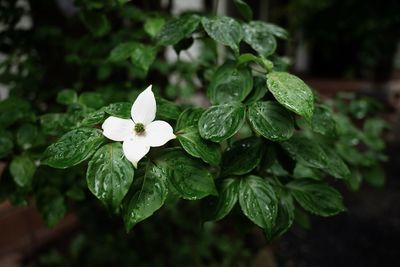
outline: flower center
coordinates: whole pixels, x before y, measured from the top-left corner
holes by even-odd
[[[139,135],[143,134],[145,131],[145,126],[141,123],[136,123],[134,128],[135,132]]]

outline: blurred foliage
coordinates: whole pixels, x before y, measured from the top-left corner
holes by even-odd
[[[309,213],[321,216],[331,216],[345,210],[341,195],[333,186],[340,180],[356,191],[364,180],[377,187],[384,185],[384,176],[380,163],[385,160],[382,132],[388,127],[377,115],[380,106],[373,100],[342,96],[330,103],[322,102],[301,79],[287,72],[287,60],[276,52],[278,39],[284,42],[288,37],[287,31],[276,25],[259,21],[250,21],[252,13],[244,1],[234,1],[245,20],[190,12],[174,17],[157,1],[142,2],[84,0],[69,2],[34,0],[26,7],[15,1],[2,1],[0,18],[5,26],[0,33],[0,51],[5,55],[0,64],[0,82],[10,90],[10,97],[0,102],[0,158],[7,166],[0,179],[0,200],[10,200],[14,205],[26,205],[31,196],[48,226],[55,226],[68,211],[76,212],[80,219],[80,230],[68,249],[53,250],[39,258],[37,264],[43,266],[132,266],[248,266],[256,246],[245,242],[255,224],[264,230],[264,237],[271,240],[283,234],[295,223],[307,225]],[[172,124],[178,137],[165,148],[153,149],[135,170],[130,164],[122,164],[133,176],[119,196],[106,199],[89,194],[90,185],[97,177],[87,170],[87,161],[103,158],[95,152],[110,146],[120,150],[120,144],[108,144],[98,128],[108,115],[129,118],[131,103],[151,82],[157,101],[157,117]],[[101,177],[107,194],[121,186]],[[21,17],[29,17],[33,23],[31,27],[21,27]],[[199,54],[192,54],[188,49],[193,45],[199,46]],[[221,45],[225,46],[222,55],[216,48]],[[122,157],[115,162],[125,163],[126,159]],[[166,52],[174,58],[167,60]],[[206,109],[204,103],[213,103]],[[221,223],[212,222],[225,218]]]
[[[384,4],[373,0],[351,0],[347,1],[325,0],[292,0],[287,7],[291,15],[289,19],[293,29],[301,30],[311,53],[311,72],[315,75],[354,78],[366,78],[378,81],[385,81],[390,78],[393,67],[393,60],[399,40],[400,19],[398,15],[400,8],[400,2],[396,0],[386,0]]]

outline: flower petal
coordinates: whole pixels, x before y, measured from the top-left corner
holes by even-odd
[[[167,122],[158,120],[157,121],[153,121],[153,122],[146,126],[146,132],[145,139],[147,144],[152,147],[156,147],[161,146],[168,142],[168,141],[173,139],[177,137],[173,134],[173,130],[171,126]]]
[[[116,117],[111,116],[106,119],[102,125],[103,133],[103,135],[110,139],[114,141],[123,141],[127,139],[131,136],[134,135],[134,124],[132,120],[127,119],[123,119]]]
[[[126,158],[130,161],[131,161],[135,168],[137,168],[137,165],[140,159],[142,159],[149,151],[150,147],[144,142],[143,138],[139,138],[135,137],[136,138],[131,138],[123,142],[123,151]]]
[[[145,89],[137,98],[133,104],[132,108],[131,109],[131,116],[134,122],[137,123],[141,123],[145,125],[149,124],[150,123],[154,120],[156,113],[156,103],[154,95],[151,89],[152,87],[151,85]]]

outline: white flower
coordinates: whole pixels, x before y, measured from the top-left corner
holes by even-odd
[[[114,141],[123,141],[123,151],[126,158],[136,167],[139,160],[145,156],[149,151],[150,147],[158,147],[177,137],[173,133],[173,129],[167,122],[159,120],[154,121],[156,113],[156,100],[150,86],[139,95],[133,104],[131,110],[131,119],[124,119],[111,116],[105,120],[102,126],[104,136]]]

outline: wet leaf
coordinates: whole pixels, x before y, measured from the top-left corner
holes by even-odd
[[[264,23],[264,25],[263,25],[266,30],[267,31],[276,37],[279,38],[286,40],[289,38],[289,33],[283,28],[274,24],[270,23]]]
[[[204,112],[200,118],[198,123],[200,135],[205,139],[210,140],[214,142],[220,142],[229,138],[233,136],[242,126],[244,122],[246,113],[243,105],[239,103],[229,103],[231,104],[226,104],[214,106],[211,107]]]
[[[279,193],[278,210],[277,217],[275,225],[271,234],[268,238],[271,239],[272,237],[279,236],[283,234],[290,228],[294,221],[295,215],[295,208],[292,196],[285,190],[280,190]]]
[[[97,150],[97,151],[89,162],[86,177],[88,187],[91,192],[109,208],[113,211],[117,210],[123,199],[127,193],[133,181],[134,171],[132,163],[126,159],[123,152],[121,143],[115,142],[113,143],[107,144]]]
[[[193,31],[195,31],[200,22],[200,17],[197,15],[184,15],[178,18],[175,18],[165,23],[165,24],[157,36],[158,42],[161,45],[167,46],[168,45],[174,45],[186,37],[192,34]]]
[[[86,160],[92,156],[105,140],[101,130],[92,128],[79,128],[69,132],[64,135],[55,143],[54,143],[47,148],[42,158],[42,163],[50,166],[54,168],[60,168],[62,169],[74,166]]]
[[[201,137],[198,130],[197,126],[191,126],[181,130],[181,133],[177,135],[177,138],[186,152],[193,156],[193,157],[200,158],[205,162],[214,165],[218,165],[221,159],[221,155],[220,146],[217,144],[206,140]]]
[[[218,197],[211,196],[203,201],[206,203],[203,207],[203,213],[205,213],[205,219],[208,221],[217,221],[222,219],[229,214],[237,202],[238,198],[239,185],[240,181],[239,179],[234,179],[230,178],[222,181],[219,187],[218,193],[219,191]]]
[[[281,143],[282,146],[289,154],[294,160],[298,161],[306,166],[314,168],[322,169],[327,168],[329,160],[324,150],[319,143],[315,142],[316,141],[301,136],[295,135],[288,140]]]
[[[208,168],[203,164],[197,160],[190,157],[182,150],[173,150],[165,153],[158,160],[161,164],[167,168],[169,182],[177,193],[183,198],[191,200],[201,199],[211,194],[215,195],[217,194],[214,182],[214,179]]]
[[[128,231],[137,223],[144,220],[149,217],[163,205],[168,195],[167,178],[166,170],[161,167],[151,164],[149,164],[146,168],[141,184],[140,189],[129,196],[124,201],[123,216],[126,228]]]
[[[227,46],[231,47],[235,51],[239,52],[239,44],[243,37],[243,31],[241,25],[237,21],[232,18],[224,16],[220,16],[212,18],[203,17],[201,21],[204,29],[211,38],[220,43]]]
[[[187,128],[191,126],[198,126],[198,122],[205,109],[196,107],[197,108],[189,108],[184,110],[179,116],[175,129],[178,131],[182,129]]]
[[[312,119],[312,128],[314,132],[327,136],[331,137],[335,137],[336,135],[336,124],[331,112],[327,107],[321,106],[317,106],[314,111],[314,113]]]
[[[351,174],[350,170],[346,164],[343,160],[336,152],[333,146],[323,145],[322,144],[322,148],[324,151],[328,160],[328,164],[324,169],[324,171],[333,176],[337,178],[348,179],[350,179],[349,178]]]
[[[220,104],[232,102],[240,102],[244,100],[250,92],[253,86],[253,78],[250,69],[246,66],[237,67],[233,62],[228,62],[223,65],[219,67],[213,76],[210,83],[208,87],[208,96],[212,104]]]
[[[325,217],[334,215],[345,210],[344,205],[342,201],[342,197],[340,193],[332,187],[324,183],[309,179],[298,179],[300,180],[295,180],[287,184],[287,186],[293,196],[300,205],[306,210],[317,215]]]
[[[267,101],[263,102],[256,102],[249,106],[248,113],[248,118],[251,125],[257,133],[270,140],[275,141],[281,141],[289,139],[293,135],[294,129],[294,122],[292,114],[284,108],[278,103],[274,101]]]
[[[80,125],[83,127],[91,126],[99,124],[103,122],[105,118],[105,113],[103,109],[102,109],[88,113],[85,117],[81,122]]]
[[[232,175],[242,175],[247,173],[251,171],[259,165],[261,159],[262,145],[262,141],[258,138],[254,137],[250,137],[234,142],[232,146],[225,151],[223,155],[222,168],[221,175],[225,176]]]
[[[181,112],[182,112],[180,107],[173,102],[167,100],[159,97],[156,98],[157,112],[156,114],[158,118],[159,117],[163,119],[168,119],[177,120]]]
[[[251,104],[260,100],[264,97],[267,92],[267,90],[266,79],[261,77],[254,77],[254,84],[253,88],[250,93],[246,98],[244,102],[247,104]]]
[[[264,180],[257,176],[251,175],[240,180],[239,193],[239,202],[244,215],[257,225],[262,228],[268,233],[270,233],[274,227],[277,216],[278,208],[278,201],[274,190],[272,186]]]
[[[263,57],[267,57],[275,52],[277,45],[275,37],[269,31],[264,22],[258,21],[253,21],[243,25],[244,35],[244,41],[248,44],[258,53]]]
[[[267,82],[268,88],[278,102],[288,109],[308,119],[312,119],[314,108],[314,98],[313,94],[311,90],[302,80],[295,76],[285,72],[272,72],[267,75]]]
[[[132,103],[126,102],[121,102],[117,103],[113,103],[107,106],[104,110],[104,111],[110,115],[121,118],[130,119],[131,117],[131,113]]]

